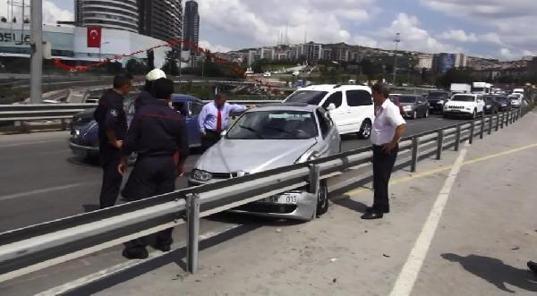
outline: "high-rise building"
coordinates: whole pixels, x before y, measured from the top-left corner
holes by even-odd
[[[173,38],[182,39],[183,26],[182,19],[182,0],[161,0],[157,1],[145,0],[137,0],[139,11],[139,33],[163,40],[169,40]]]
[[[75,15],[76,18],[75,23],[80,26],[99,26],[106,28],[124,30],[138,33],[139,29],[138,30],[139,25],[138,21],[139,17],[137,0],[109,0],[105,1],[83,0],[76,0]]]
[[[199,42],[199,25],[200,19],[198,9],[198,3],[192,0],[188,0],[185,5],[184,30],[184,39],[185,43],[184,50],[191,50],[192,48],[197,49]]]

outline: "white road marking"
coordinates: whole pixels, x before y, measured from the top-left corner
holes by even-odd
[[[431,244],[442,215],[444,209],[447,203],[451,190],[463,164],[467,151],[468,143],[461,151],[446,180],[443,187],[440,192],[416,242],[408,257],[406,262],[402,269],[389,296],[409,296],[411,293]]]
[[[0,145],[0,149],[3,148],[9,148],[22,146],[29,145],[34,145],[50,143],[59,142],[66,142],[66,139],[62,139],[64,140],[48,140],[29,142],[16,143],[10,144]]]
[[[8,195],[0,196],[0,201],[3,201],[10,200],[33,195],[48,193],[56,191],[60,191],[90,184],[95,184],[92,182],[87,182],[83,183],[78,183],[67,185],[52,187],[24,192],[13,194]]]

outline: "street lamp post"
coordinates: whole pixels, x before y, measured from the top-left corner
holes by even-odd
[[[31,5],[31,76],[31,103],[36,104],[41,103],[42,89],[43,55],[43,43],[42,20],[43,15],[42,10],[42,0],[32,0]]]
[[[394,40],[395,44],[394,58],[393,75],[393,80],[392,82],[394,86],[396,84],[397,66],[397,56],[398,46],[401,41],[400,37],[400,33],[396,33],[396,36]]]

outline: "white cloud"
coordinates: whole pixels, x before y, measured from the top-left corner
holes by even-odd
[[[477,42],[478,40],[477,36],[473,33],[467,33],[463,30],[450,30],[446,32],[445,32],[440,35],[440,38],[446,40],[450,40],[460,42]]]
[[[231,49],[225,46],[219,45],[215,45],[206,40],[200,40],[199,43],[199,47],[203,49],[207,49],[211,51],[212,52],[218,52],[223,53],[231,51]]]
[[[353,37],[348,28],[349,23],[361,23],[370,19],[371,15],[369,8],[376,0],[339,0],[336,6],[332,0],[296,0],[292,1],[276,0],[255,1],[251,0],[205,0],[199,1],[202,31],[210,35],[206,39],[216,40],[220,43],[224,43],[233,48],[244,47],[244,45],[255,46],[269,45],[275,43],[281,34],[287,33],[289,40],[293,43],[303,42],[306,36],[308,40],[323,42],[350,42]],[[229,44],[229,40],[223,40],[223,36],[237,40],[238,45]]]
[[[385,29],[381,32],[381,36],[385,39],[381,42],[381,46],[388,48],[393,47],[392,39],[394,38],[396,33],[401,33],[401,43],[400,45],[402,49],[411,50],[433,52],[459,52],[463,49],[444,43],[443,43],[431,36],[431,34],[426,30],[422,28],[419,19],[415,16],[409,15],[405,13],[399,13],[396,19],[391,24],[389,28]]]
[[[60,8],[56,4],[49,0],[43,0],[43,23],[48,24],[56,24],[56,22],[60,20],[65,21],[70,21],[74,20],[74,16],[72,11]],[[7,1],[0,1],[0,16],[11,16],[11,12],[9,7]],[[18,20],[22,20],[22,11],[21,7],[14,7],[13,14]],[[30,19],[30,8],[31,7],[27,6],[25,12],[25,17]],[[26,1],[27,5],[31,2],[30,1]]]

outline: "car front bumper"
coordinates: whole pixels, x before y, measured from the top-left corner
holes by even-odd
[[[83,157],[90,156],[94,156],[99,154],[99,147],[82,145],[74,143],[71,141],[69,141],[69,146],[72,151],[75,155]]]
[[[444,108],[443,113],[447,115],[460,116],[472,116],[473,114],[473,112],[468,110],[458,109],[445,109]]]
[[[230,212],[270,218],[308,221],[312,219],[315,214],[317,205],[317,196],[306,191],[300,190],[295,190],[293,191],[287,192],[244,205],[231,210]],[[203,182],[189,178],[187,186],[192,187],[208,184],[217,183],[220,179]]]

